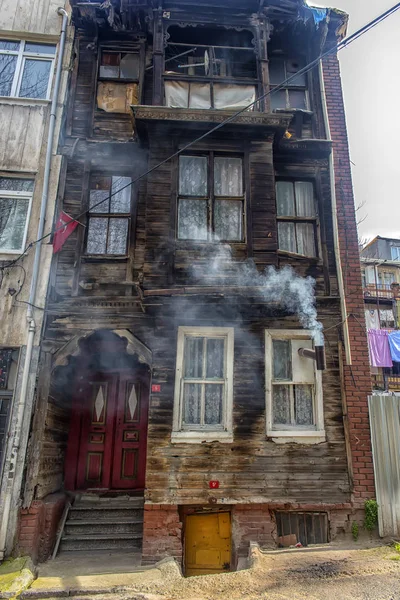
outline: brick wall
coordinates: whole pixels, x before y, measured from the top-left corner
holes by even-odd
[[[29,555],[34,562],[42,562],[48,559],[52,553],[55,544],[58,527],[62,516],[66,500],[65,494],[53,494],[48,496],[43,500],[33,502],[29,508],[21,510],[20,516],[18,542],[18,552],[22,555]]]
[[[152,564],[168,556],[172,556],[180,562],[182,561],[182,525],[179,515],[177,505],[173,505],[145,504],[144,509],[143,541],[142,564]]]
[[[354,482],[353,495],[355,505],[361,506],[366,499],[375,497],[375,493],[368,409],[368,396],[371,392],[371,382],[365,322],[364,304],[362,290],[358,239],[346,123],[341,83],[339,63],[336,55],[332,55],[324,59],[323,66],[326,97],[333,147],[340,253],[342,263],[347,311],[350,316],[348,321],[352,358],[352,367],[344,365],[344,385],[348,411],[351,456]]]
[[[276,548],[276,525],[272,518],[268,505],[262,504],[245,504],[243,505],[235,505],[232,511],[232,539],[235,558],[234,556],[235,563],[239,557],[247,557],[249,549],[250,542],[256,542],[261,546],[267,548]]]

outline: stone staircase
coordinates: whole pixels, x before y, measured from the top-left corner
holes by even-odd
[[[131,497],[127,496],[115,498],[108,498],[84,495],[76,498],[69,511],[62,536],[59,551],[62,554],[66,552],[81,551],[91,552],[98,551],[141,552],[143,532],[143,508],[144,502],[143,497]]]

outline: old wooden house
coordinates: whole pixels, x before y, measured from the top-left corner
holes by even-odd
[[[115,0],[106,2],[72,0],[72,21],[77,31],[62,145],[63,161],[58,193],[59,208],[81,223],[53,259],[41,349],[40,372],[25,473],[18,548],[42,560],[52,552],[59,523],[63,523],[60,551],[87,550],[142,551],[144,564],[171,555],[181,561],[187,574],[235,569],[253,541],[268,547],[297,543],[325,542],[349,530],[364,500],[374,495],[367,402],[370,385],[361,280],[345,120],[336,45],[345,34],[347,18],[341,11],[309,8],[303,0]],[[329,49],[331,53],[310,69],[303,68]],[[322,340],[317,322],[324,328],[325,360],[321,360]],[[310,277],[315,281],[315,306],[313,296]]]

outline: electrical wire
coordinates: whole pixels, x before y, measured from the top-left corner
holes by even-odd
[[[349,36],[322,54],[278,85],[261,95],[257,99],[241,109],[211,129],[187,144],[183,147],[168,157],[137,177],[129,183],[109,195],[108,199],[118,194],[125,189],[133,185],[159,168],[171,160],[177,157],[193,146],[231,122],[267,97],[277,93],[283,89],[287,88],[288,84],[302,75],[307,73],[320,63],[325,58],[336,53],[345,48],[400,9],[400,2],[395,5]],[[24,257],[29,250],[36,244],[62,230],[71,223],[78,221],[78,219],[86,214],[88,210],[84,210],[75,217],[68,221],[58,228],[46,234],[37,240],[30,242],[22,253],[7,265],[0,266],[2,270],[13,265],[19,260]],[[104,202],[104,198],[90,208],[92,210]]]

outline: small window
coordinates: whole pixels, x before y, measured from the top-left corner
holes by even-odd
[[[317,257],[317,214],[313,183],[305,181],[277,181],[276,187],[279,250],[285,251],[309,257]]]
[[[91,182],[89,202],[89,215],[87,232],[86,253],[92,255],[126,256],[127,252],[128,236],[130,227],[131,213],[131,178],[120,176],[105,177],[97,176],[91,178]]]
[[[303,331],[277,330],[266,330],[266,378],[267,400],[267,435],[272,437],[289,436],[295,437],[299,436],[312,437],[324,435],[323,427],[321,373],[316,370],[315,362],[311,359],[299,356],[299,349],[304,348],[313,349],[313,343],[308,333]]]
[[[392,260],[396,261],[400,260],[400,246],[392,246],[391,249],[391,256]]]
[[[233,329],[227,328],[194,328],[180,327],[178,334],[177,360],[175,390],[174,423],[174,437],[183,441],[192,439],[196,441],[207,439],[217,439],[231,437],[232,433],[232,396],[233,374]]]
[[[34,184],[34,180],[25,179],[0,177],[0,253],[19,253],[23,251],[25,247]]]
[[[394,314],[392,309],[380,309],[379,313],[380,317],[380,325],[382,329],[394,329],[395,327],[395,321]]]
[[[216,156],[212,153],[208,156],[181,156],[179,160],[178,239],[204,241],[219,240],[237,242],[243,241],[244,235],[244,205],[243,166],[241,158]]]
[[[53,71],[56,46],[50,44],[22,41],[4,40],[0,40],[0,96],[6,96],[36,99],[47,99],[50,97],[51,77]]]
[[[309,110],[309,105],[307,87],[307,78],[306,74],[302,74],[295,76],[305,66],[305,62],[301,59],[297,60],[281,58],[271,57],[269,61],[269,69],[271,93],[271,109],[296,109]],[[274,88],[288,79],[293,77],[286,87],[275,92]]]
[[[103,50],[101,54],[101,59],[99,75],[101,78],[117,80],[124,80],[139,81],[139,66],[140,64],[139,53],[117,52],[105,51]]]
[[[140,93],[139,86],[140,62],[140,56],[138,52],[125,52],[106,50],[102,49],[101,54],[98,76],[99,80],[97,86],[97,109],[108,113],[131,114],[131,106],[139,104]]]

